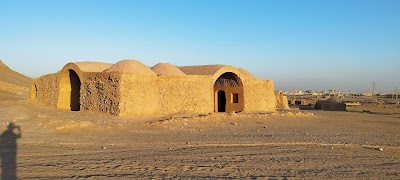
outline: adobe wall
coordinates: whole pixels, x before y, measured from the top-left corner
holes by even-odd
[[[272,80],[251,79],[250,78],[243,80],[244,84],[244,92],[245,104],[244,111],[249,112],[255,112],[266,111],[270,112],[272,111],[276,111],[276,99],[274,91],[274,85]]]
[[[198,114],[209,113],[213,112],[213,95],[212,82],[210,77],[206,76],[200,76],[188,75],[186,76],[158,76],[157,78],[159,105],[159,113],[165,115],[169,114],[184,113],[191,113]]]
[[[44,104],[49,105],[55,107],[57,106],[58,97],[59,93],[59,86],[60,74],[58,73],[53,73],[55,74],[50,74],[42,76],[34,80],[31,86],[30,96],[29,96],[31,100],[36,100]],[[37,91],[35,90],[35,86],[36,84]],[[33,93],[37,93],[36,95]]]
[[[120,94],[119,115],[122,116],[149,117],[158,117],[182,113],[193,113],[197,114],[213,112],[213,103],[211,79],[210,77],[200,76],[165,76],[139,75],[126,73],[122,73],[120,81]]]
[[[87,110],[106,113],[114,115],[119,115],[119,104],[120,100],[119,91],[119,86],[120,78],[118,73],[82,73],[81,82],[80,98],[81,108],[83,110]]]
[[[119,116],[133,116],[137,117],[156,116],[160,114],[158,106],[159,101],[158,96],[157,75],[139,75],[132,73],[121,73],[120,80],[120,87],[119,91],[120,95],[119,112]]]

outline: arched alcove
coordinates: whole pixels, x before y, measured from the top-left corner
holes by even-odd
[[[222,74],[222,75],[218,77],[214,84],[214,92],[215,102],[214,111],[217,112],[229,112],[233,111],[238,112],[243,111],[244,107],[244,103],[243,84],[240,78],[235,73],[231,72],[227,72]]]

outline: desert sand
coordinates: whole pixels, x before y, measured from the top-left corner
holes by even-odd
[[[400,113],[396,110],[389,113],[366,113],[358,109],[346,112],[329,112],[312,110],[302,111],[295,109],[264,114],[242,114],[216,113],[208,115],[187,117],[183,115],[154,119],[121,118],[105,114],[86,111],[65,111],[45,106],[33,101],[26,101],[27,94],[0,91],[0,132],[4,134],[11,123],[20,127],[20,133],[16,132],[12,140],[16,141],[16,159],[14,172],[19,179],[129,179],[137,178],[154,179],[174,178],[187,179],[241,178],[250,179],[324,179],[331,178],[342,179],[346,178],[363,179],[400,179]],[[4,144],[4,137],[1,142],[2,170],[11,168],[13,164],[4,164],[5,159],[13,155],[12,149]],[[16,84],[20,87],[29,87],[21,85]]]

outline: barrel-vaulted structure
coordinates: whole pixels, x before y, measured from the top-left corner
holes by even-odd
[[[160,63],[150,68],[137,60],[124,60],[113,64],[94,62],[87,62],[67,63],[58,73],[48,74],[33,80],[31,88],[30,99],[61,109],[72,111],[82,111],[86,110],[106,113],[118,116],[139,117],[159,117],[183,113],[188,114],[202,114],[216,112],[257,112],[276,111],[276,100],[274,92],[273,80],[258,79],[246,70],[226,65],[177,66],[166,63]]]

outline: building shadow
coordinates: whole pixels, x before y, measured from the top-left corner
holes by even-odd
[[[16,170],[17,164],[16,160],[17,156],[17,139],[21,138],[21,130],[20,126],[17,126],[13,123],[9,123],[6,130],[0,135],[0,145],[1,167],[1,178],[2,180],[17,179],[17,172]]]

